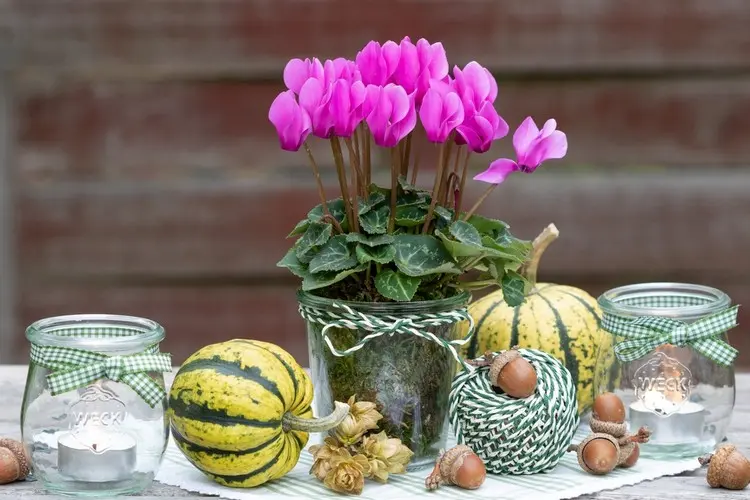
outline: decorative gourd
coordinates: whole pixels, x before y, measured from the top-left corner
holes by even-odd
[[[290,354],[273,344],[250,340],[233,340],[203,347],[187,359],[178,372],[170,391],[168,412],[172,435],[178,447],[191,463],[216,482],[230,487],[253,487],[283,476],[295,466],[311,432],[321,432],[336,426],[348,415],[348,404],[337,403],[333,414],[321,419],[313,419],[311,406],[313,391],[311,380]]]
[[[531,258],[522,273],[535,286],[519,307],[511,307],[506,304],[501,290],[489,294],[470,305],[468,309],[476,324],[475,334],[470,342],[463,348],[463,354],[470,359],[476,358],[488,351],[503,351],[515,346],[545,351],[560,360],[571,373],[577,387],[578,410],[580,415],[592,406],[595,394],[594,379],[597,368],[602,371],[603,388],[610,386],[613,375],[614,360],[610,335],[600,328],[601,312],[595,299],[583,290],[570,286],[547,283],[536,283],[537,271],[541,256],[548,245],[558,237],[559,233],[554,224],[550,224],[534,241]]]

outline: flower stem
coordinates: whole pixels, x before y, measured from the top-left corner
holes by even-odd
[[[393,147],[391,150],[391,155],[392,159],[391,164],[391,187],[390,210],[387,233],[390,234],[393,232],[395,225],[395,216],[397,201],[398,175],[399,171],[399,163],[400,155],[397,147]]]
[[[492,192],[499,184],[491,184],[480,197],[477,201],[468,212],[464,215],[463,220],[466,221],[470,218],[481,205],[484,201]]]
[[[356,193],[364,198],[366,197],[364,185],[364,181],[357,154],[356,153],[351,138],[344,138],[344,141],[347,147],[350,159],[350,162],[353,168],[353,175],[356,180],[355,187]]]
[[[363,124],[363,128],[362,131],[364,135],[364,158],[365,160],[364,165],[366,184],[367,188],[372,183],[371,170],[371,134],[369,133],[369,129],[366,124]]]
[[[467,146],[466,153],[462,169],[461,179],[460,181],[456,205],[455,207],[454,220],[458,220],[465,191],[465,186],[468,168],[469,159],[471,152]]]
[[[302,418],[289,412],[285,413],[282,418],[282,427],[285,432],[296,430],[308,433],[317,432],[325,432],[337,426],[348,416],[350,408],[348,404],[336,401],[334,409],[332,413],[324,417],[316,418]]]
[[[415,149],[415,157],[413,169],[411,174],[411,178],[410,182],[412,185],[416,185],[417,177],[418,173],[421,154],[421,148],[417,146],[413,149]]]
[[[315,178],[319,196],[321,200],[322,208],[324,216],[330,213],[328,208],[327,201],[321,179],[318,167],[311,150],[307,142],[305,140],[304,145],[305,151],[306,151],[310,162],[312,166]]]
[[[414,130],[408,134],[406,139],[404,153],[401,166],[401,170],[400,175],[407,177],[408,173],[409,163],[410,158],[411,150],[412,137],[414,133]]]
[[[445,155],[446,143],[441,143],[435,178],[433,186],[431,201],[426,218],[425,222],[422,229],[422,233],[426,234],[431,221],[435,206],[437,201],[437,197],[442,178],[442,166],[444,162],[443,159]]]
[[[444,156],[442,159],[442,164],[441,168],[442,172],[441,177],[441,181],[438,190],[437,201],[442,205],[444,205],[447,198],[448,184],[449,184],[450,176],[444,174],[450,170],[450,167],[449,167],[453,143],[453,134],[451,134],[448,139]]]
[[[559,235],[559,231],[554,224],[550,224],[533,240],[531,255],[521,274],[530,282],[532,287],[536,286],[538,268],[541,257],[549,244],[556,240]]]
[[[344,166],[343,155],[338,137],[333,136],[330,140],[332,150],[337,170],[337,172],[347,217],[350,222],[352,228],[357,228],[357,221],[354,217]]]

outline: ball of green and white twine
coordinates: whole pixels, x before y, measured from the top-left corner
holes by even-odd
[[[487,471],[498,474],[533,474],[550,470],[555,467],[566,452],[579,423],[575,384],[570,373],[557,359],[542,351],[530,349],[518,349],[521,356],[531,363],[537,373],[537,388],[529,398],[515,399],[494,390],[488,375],[490,367],[481,367],[460,373],[453,381],[450,397],[450,419],[456,433],[459,444],[466,444],[484,461]]]

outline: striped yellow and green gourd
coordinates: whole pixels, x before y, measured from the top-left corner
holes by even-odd
[[[258,341],[237,339],[204,347],[189,357],[178,371],[170,391],[168,412],[172,435],[178,447],[191,463],[216,482],[230,487],[253,487],[283,476],[295,466],[311,432],[326,430],[336,425],[347,413],[347,405],[337,405],[335,413],[324,419],[312,419],[313,386],[308,376],[290,354],[274,344]]]
[[[590,408],[598,389],[612,387],[616,371],[610,335],[601,328],[601,312],[595,299],[584,290],[571,286],[548,283],[536,283],[536,274],[540,258],[546,246],[558,236],[557,229],[551,224],[534,242],[532,256],[523,273],[534,286],[521,306],[511,307],[506,304],[501,290],[486,295],[469,306],[469,311],[476,324],[475,334],[462,353],[471,360],[489,351],[506,350],[513,346],[542,350],[557,358],[567,367],[576,383],[579,414],[583,413]]]

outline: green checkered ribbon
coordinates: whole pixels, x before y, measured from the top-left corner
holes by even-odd
[[[459,354],[456,348],[464,345],[469,342],[473,334],[474,322],[466,308],[443,312],[408,315],[371,315],[356,311],[344,304],[333,303],[333,307],[336,311],[325,310],[299,305],[299,312],[303,318],[314,323],[324,325],[322,332],[323,338],[332,354],[338,357],[347,356],[363,348],[368,342],[385,335],[392,336],[396,334],[404,334],[411,335],[431,341],[447,349],[458,363],[465,368],[470,368]],[[354,345],[342,351],[337,349],[332,343],[329,337],[330,328],[344,328],[354,330],[360,330],[372,332],[362,338]],[[428,329],[430,328],[459,322],[469,321],[469,329],[467,334],[463,339],[449,340],[437,336]]]
[[[148,347],[140,353],[121,356],[112,356],[92,351],[58,346],[43,346],[31,344],[30,357],[32,362],[51,371],[47,378],[51,394],[56,395],[80,388],[100,379],[108,379],[128,385],[151,407],[156,406],[165,396],[165,389],[149,376],[148,372],[168,372],[172,370],[170,354],[160,353],[156,345]],[[122,328],[80,328],[66,329],[55,333],[68,337],[102,338],[127,336],[142,333]]]
[[[721,339],[720,335],[737,325],[738,305],[689,323],[661,316],[641,316],[634,319],[607,313],[603,314],[602,327],[614,335],[625,339],[615,345],[614,350],[618,360],[626,362],[636,360],[648,354],[661,345],[670,344],[682,347],[689,346],[719,365],[728,366],[732,364],[738,353],[736,349]],[[676,297],[645,297],[628,301],[628,305],[636,305],[650,307],[680,307],[706,304],[705,300],[700,298],[674,296]]]

